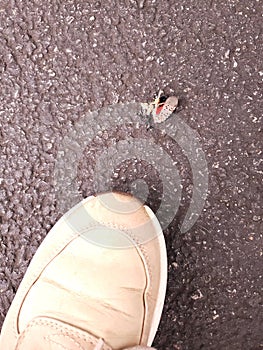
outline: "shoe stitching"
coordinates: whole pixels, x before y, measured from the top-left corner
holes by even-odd
[[[20,292],[22,295],[22,303],[21,301],[21,297],[17,299],[17,303],[13,306],[17,308],[17,313],[14,317],[13,327],[12,328],[15,339],[19,336],[19,330],[18,321],[22,306],[33,284],[37,282],[43,272],[52,261],[70,244],[78,237],[82,234],[87,230],[102,225],[98,222],[92,222],[81,230],[76,232],[72,235],[62,240],[58,247],[52,250],[46,258],[37,265],[42,267],[41,268],[37,275],[34,279],[30,278],[30,279],[23,287]]]
[[[66,246],[70,244],[78,235],[79,234],[74,234],[74,236],[68,237],[61,242],[59,246],[52,250],[46,259],[42,261],[42,262],[38,264],[41,268],[37,275],[33,278],[30,278],[29,280],[18,293],[22,295],[22,300],[21,302],[21,297],[19,298],[17,294],[17,300],[15,305],[14,306],[17,310],[17,314],[15,314],[13,322],[13,328],[12,326],[13,332],[13,333],[16,339],[19,335],[18,329],[19,331],[18,320],[22,306],[27,295],[33,284],[37,281],[44,270],[54,259],[60,252],[64,250]],[[31,265],[33,259],[32,259],[29,266]]]
[[[121,230],[122,231],[126,233],[137,245],[140,249],[146,262],[150,279],[151,280],[153,280],[153,276],[151,266],[149,259],[149,257],[145,249],[139,239],[133,234],[131,230],[130,230],[126,227],[122,225],[110,222],[102,221],[99,222],[100,225],[98,225],[98,223],[88,226],[87,226],[82,230],[78,232],[79,236],[84,233],[87,229],[91,229],[90,228],[102,225]],[[149,296],[151,295],[152,287],[151,282],[149,288],[148,292]]]
[[[93,222],[95,223],[92,223],[81,231],[77,231],[72,235],[70,237],[66,237],[59,245],[59,247],[57,247],[51,251],[50,252],[48,256],[42,262],[38,264],[41,268],[37,275],[34,279],[31,278],[23,287],[23,288],[20,293],[21,293],[23,297],[21,303],[21,298],[18,298],[16,303],[14,307],[18,308],[17,309],[17,315],[15,315],[14,319],[13,328],[12,326],[14,336],[16,339],[19,334],[18,331],[19,330],[18,323],[18,319],[20,314],[21,308],[28,293],[34,283],[38,280],[45,269],[58,255],[60,253],[73,241],[82,233],[88,228],[90,228],[98,226],[98,222]]]
[[[16,350],[18,350],[17,345],[21,344],[21,343],[25,338],[25,337],[30,331],[33,327],[38,326],[49,326],[49,327],[54,329],[59,330],[61,335],[65,336],[65,334],[63,334],[63,330],[55,323],[54,324],[55,321],[44,320],[40,319],[42,320],[34,320],[31,322],[20,336],[18,340],[18,342],[16,346]],[[71,334],[79,339],[84,340],[92,345],[96,345],[97,343],[92,337],[86,334],[81,333],[77,330],[69,328],[67,325],[63,324],[63,327]],[[105,350],[110,350],[112,349],[104,344],[102,349]]]
[[[20,293],[24,294],[23,301],[28,293],[30,288],[31,288],[33,283],[37,281],[44,270],[54,259],[57,255],[65,249],[69,244],[83,233],[88,229],[93,228],[97,226],[103,225],[119,229],[124,232],[137,244],[141,251],[147,264],[148,271],[150,279],[152,280],[152,273],[151,266],[149,262],[149,258],[142,244],[136,236],[126,227],[115,223],[101,221],[99,222],[90,223],[90,224],[80,231],[76,231],[75,235],[68,237],[60,243],[59,247],[56,247],[56,249],[52,250],[48,256],[45,260],[44,267],[42,267],[36,279],[32,280],[31,278],[30,282],[25,285],[23,289],[24,293]],[[149,297],[150,297],[152,289],[151,283],[150,282],[148,293]],[[14,332],[15,338],[17,338],[17,332],[16,327],[13,328]],[[17,302],[17,307],[19,308],[17,317],[19,316],[21,308]],[[18,319],[14,321],[16,325],[18,320]],[[39,265],[43,265],[43,261],[42,263]],[[148,325],[149,322],[145,323]],[[17,327],[18,329],[18,324]]]
[[[146,262],[150,280],[152,281],[153,280],[153,276],[149,257],[143,245],[140,241],[139,238],[134,235],[131,230],[130,230],[126,227],[122,225],[110,222],[108,222],[100,220],[99,224],[120,230],[127,234],[137,245],[139,248]],[[141,336],[142,338],[143,330],[144,329],[149,327],[150,321],[149,317],[145,318],[144,319],[143,327],[142,331]],[[152,285],[151,283],[147,285],[148,291],[144,293],[147,293],[148,298],[151,298],[152,294]],[[80,234],[89,229],[89,227],[86,227]]]
[[[143,245],[135,235],[130,230],[123,226],[115,223],[107,222],[103,222],[101,221],[102,224],[107,225],[111,227],[119,229],[127,234],[137,245],[139,247],[146,262],[150,279],[152,282],[153,278],[151,266],[149,261],[149,257]],[[149,327],[150,322],[149,317],[144,317],[143,330],[142,328],[141,337],[142,338],[143,331],[144,329]],[[147,293],[149,299],[152,295],[152,283],[148,284],[148,290],[147,292],[145,288],[145,293]]]
[[[137,237],[133,234],[131,230],[130,230],[126,227],[125,226],[114,223],[101,221],[101,224],[114,228],[116,228],[124,232],[135,242],[142,252],[146,262],[150,278],[152,281],[152,271],[151,266],[149,261],[149,257],[143,245]],[[152,288],[151,283],[150,286],[149,290],[153,289]]]
[[[122,225],[110,222],[108,222],[100,220],[98,223],[91,225],[87,226],[82,230],[77,232],[79,236],[89,229],[93,227],[100,226],[102,225],[108,227],[106,226],[113,228],[118,229],[126,233],[137,245],[141,250],[146,261],[149,272],[149,275],[152,281],[152,272],[149,260],[149,258],[143,245],[137,237],[133,234],[131,230],[130,230],[126,227]],[[150,285],[150,289],[152,288]]]
[[[49,339],[53,336],[61,335],[65,338],[69,338],[80,350],[85,350],[83,346],[69,335],[68,334],[54,333],[56,334],[49,335],[44,337],[44,338],[48,343],[52,343],[63,348],[63,349],[70,350],[72,350],[64,345],[57,342],[52,339]],[[92,345],[94,344],[92,343],[91,343]]]

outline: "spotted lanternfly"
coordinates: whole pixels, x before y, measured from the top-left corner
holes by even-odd
[[[174,96],[170,96],[162,103],[160,97],[159,100],[160,102],[157,104],[155,109],[152,114],[153,115],[153,119],[155,123],[160,123],[165,121],[174,111],[177,108],[178,104],[178,98]]]
[[[149,117],[151,117],[147,122],[148,127],[151,128],[153,127],[152,121],[154,123],[159,123],[163,122],[174,112],[178,105],[178,98],[174,96],[168,97],[164,96],[162,90],[160,90],[157,96],[153,102],[149,103],[142,103],[141,106],[142,104],[143,115],[145,115]]]

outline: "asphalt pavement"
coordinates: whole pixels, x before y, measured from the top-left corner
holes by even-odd
[[[127,1],[14,0],[1,2],[0,9],[0,166],[0,326],[35,250],[60,216],[54,171],[59,150],[65,136],[72,132],[85,117],[86,128],[94,131],[94,136],[77,163],[77,179],[82,197],[94,193],[94,169],[101,150],[128,138],[142,140],[152,139],[168,153],[173,162],[170,169],[161,154],[146,145],[142,159],[136,161],[127,157],[112,175],[111,182],[116,190],[129,191],[136,178],[145,180],[150,189],[146,201],[157,213],[163,201],[164,182],[177,168],[180,181],[177,189],[181,194],[178,210],[164,231],[167,245],[169,268],[168,289],[163,315],[154,344],[157,349],[201,350],[258,350],[263,348],[262,275],[262,118],[262,2],[235,0]],[[180,111],[171,118],[171,123],[183,122],[184,127],[176,125],[174,137],[163,133],[161,124],[152,128],[124,123],[120,113],[119,124],[105,131],[89,119],[90,112],[122,104],[151,101],[161,88],[166,95],[179,96]],[[196,192],[196,219],[185,232],[181,229]],[[149,154],[156,154],[155,164],[150,164],[147,158]],[[146,185],[137,182],[137,190],[143,194]],[[193,136],[184,140],[186,129]],[[167,210],[173,206],[169,197]]]

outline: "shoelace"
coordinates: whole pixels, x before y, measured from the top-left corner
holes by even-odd
[[[136,347],[127,348],[122,350],[149,350],[153,349],[151,350],[156,350],[155,348],[142,346],[134,346]],[[103,339],[99,339],[99,340],[94,349],[95,350],[102,350],[105,343],[104,343]]]

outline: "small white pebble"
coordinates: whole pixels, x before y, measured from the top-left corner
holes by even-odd
[[[148,61],[152,61],[154,58],[155,57],[149,56],[146,58],[147,63]]]
[[[192,295],[191,298],[191,299],[196,300],[203,298],[203,296],[202,292],[198,289],[196,294]]]
[[[227,60],[229,57],[230,52],[229,48],[225,53],[225,55],[224,55]]]

